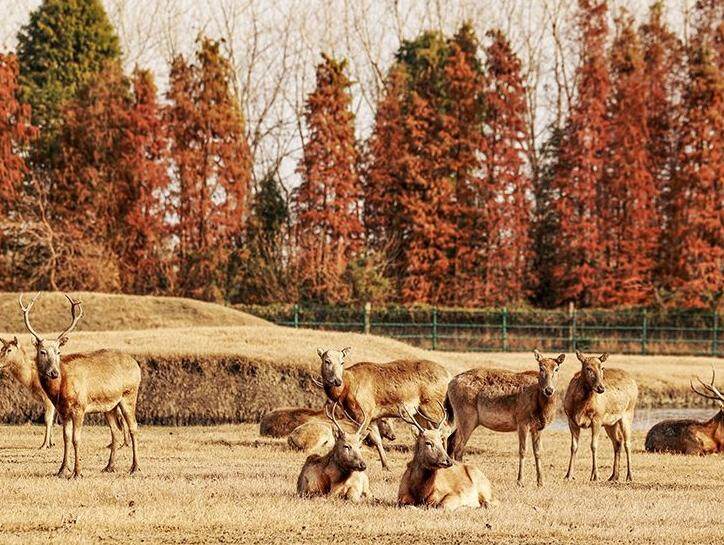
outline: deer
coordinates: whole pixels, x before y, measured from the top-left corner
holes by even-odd
[[[41,386],[38,374],[34,362],[29,359],[24,348],[20,346],[16,335],[14,338],[8,341],[0,338],[0,370],[7,369],[14,378],[31,392],[32,396],[43,404],[45,429],[44,439],[40,449],[53,447],[52,431],[55,415],[55,408]]]
[[[313,418],[299,426],[292,431],[287,438],[288,445],[293,449],[308,452],[312,452],[319,451],[334,444],[335,440],[334,429],[327,419]],[[376,427],[382,438],[391,441],[396,439],[392,426],[387,419],[380,419],[370,424],[370,430]],[[352,423],[346,420],[341,423],[347,433],[353,433]],[[363,438],[363,443],[370,446],[374,446],[369,437],[369,433]],[[358,427],[360,423],[353,423]]]
[[[513,372],[500,369],[475,368],[457,375],[449,382],[445,402],[451,426],[455,428],[448,441],[448,452],[456,461],[462,461],[465,447],[474,430],[479,426],[500,432],[518,432],[518,469],[517,484],[523,487],[523,470],[529,433],[533,449],[538,487],[544,485],[541,467],[541,431],[555,419],[557,400],[556,391],[560,366],[565,359],[565,353],[553,358],[543,357],[536,348],[533,354],[540,370],[536,371]]]
[[[337,402],[353,421],[362,421],[366,430],[370,423],[381,418],[399,418],[398,408],[401,404],[406,406],[410,413],[423,418],[434,410],[436,401],[441,403],[444,399],[450,374],[444,367],[437,363],[425,360],[397,360],[382,364],[378,363],[362,362],[345,369],[346,359],[352,348],[348,347],[339,350],[325,350],[318,348],[317,353],[321,361],[321,386],[324,390],[330,402]],[[379,431],[373,426],[370,430],[369,436],[377,450],[383,469],[390,470]]]
[[[329,452],[323,456],[312,454],[306,460],[299,475],[297,482],[297,494],[302,497],[323,496],[331,495],[357,503],[369,496],[369,481],[366,472],[366,465],[361,452],[361,435],[364,429],[365,418],[355,433],[347,433],[340,425],[335,416],[337,405],[335,401],[330,410],[325,406],[326,417],[333,423],[335,430],[335,443]]]
[[[698,382],[704,390],[698,390],[690,381],[691,388],[694,392],[705,399],[718,401],[719,411],[709,420],[702,422],[690,419],[666,420],[655,424],[648,432],[645,441],[645,449],[649,452],[663,452],[693,455],[706,455],[724,452],[724,396],[715,385],[715,371],[712,365],[712,375],[711,382],[707,384],[697,377]]]
[[[471,465],[453,460],[445,450],[443,427],[446,420],[446,410],[440,405],[443,415],[438,424],[432,429],[423,428],[403,404],[400,408],[400,418],[412,427],[416,435],[413,458],[408,464],[400,483],[398,493],[398,506],[423,506],[453,510],[464,507],[488,507],[494,504],[490,482],[480,469]]]
[[[103,472],[115,472],[116,451],[123,433],[116,421],[117,409],[121,412],[126,427],[130,435],[132,452],[131,474],[138,472],[136,405],[141,379],[141,371],[138,362],[128,354],[107,350],[99,350],[94,352],[70,354],[61,358],[61,348],[68,342],[69,336],[83,316],[82,304],[65,295],[70,304],[71,323],[55,340],[47,340],[40,336],[33,327],[30,320],[30,313],[39,293],[25,306],[22,293],[18,298],[26,328],[33,337],[36,350],[35,363],[40,383],[46,395],[52,402],[60,418],[63,428],[64,449],[62,463],[57,473],[59,477],[65,476],[69,469],[71,440],[74,453],[74,465],[71,477],[78,478],[82,477],[80,450],[81,433],[86,413],[102,412],[111,431],[111,440],[109,460]]]
[[[281,437],[288,436],[293,430],[313,418],[321,418],[325,412],[321,409],[316,409],[300,407],[284,407],[267,412],[260,420],[260,436]]]
[[[591,444],[592,466],[590,481],[598,481],[597,457],[598,437],[602,426],[613,444],[614,452],[614,463],[609,481],[619,481],[621,451],[622,443],[625,450],[627,465],[626,481],[632,481],[631,450],[632,424],[638,393],[638,387],[634,379],[624,370],[604,368],[603,364],[608,358],[607,352],[599,356],[586,356],[577,350],[576,355],[581,364],[581,370],[574,375],[569,384],[564,399],[564,409],[567,416],[571,437],[570,455],[568,469],[565,479],[570,481],[574,479],[574,464],[577,453],[581,428],[591,428]]]

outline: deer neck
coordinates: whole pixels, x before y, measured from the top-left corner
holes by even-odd
[[[342,385],[338,387],[327,384],[324,385],[324,389],[326,394],[331,401],[343,403],[346,399],[350,391],[350,378],[349,373],[343,373]]]
[[[423,465],[413,460],[412,464],[411,479],[413,496],[426,498],[432,489],[432,484],[436,475],[437,469],[424,467]]]
[[[540,421],[537,423],[540,429],[541,429],[554,420],[555,416],[558,395],[555,393],[549,397],[544,395],[540,389],[536,384],[536,402],[535,419]]]
[[[352,472],[342,468],[339,464],[334,455],[334,447],[325,457],[325,471],[330,478],[332,482],[338,482],[346,479]]]
[[[61,368],[61,375],[59,378],[53,379],[47,377],[39,374],[39,381],[43,390],[56,408],[60,399],[61,392],[62,372],[62,365]]]

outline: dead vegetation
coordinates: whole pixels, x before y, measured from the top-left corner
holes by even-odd
[[[602,543],[668,545],[721,543],[724,538],[724,515],[722,508],[721,455],[702,457],[642,453],[644,434],[635,431],[636,483],[564,482],[569,444],[569,431],[550,430],[546,438],[546,486],[540,489],[531,484],[520,490],[515,481],[517,455],[515,435],[478,430],[468,445],[467,461],[479,467],[490,480],[499,506],[451,513],[395,506],[400,479],[411,456],[412,436],[400,426],[395,447],[389,450],[390,473],[383,472],[373,450],[366,449],[371,499],[360,506],[329,498],[312,500],[296,498],[296,479],[307,455],[288,449],[284,439],[259,438],[257,425],[233,425],[217,427],[142,427],[144,472],[137,476],[101,474],[100,469],[107,459],[108,428],[86,425],[88,470],[81,481],[64,481],[51,476],[57,468],[58,448],[37,451],[42,426],[0,426],[0,487],[3,491],[3,507],[0,511],[0,542],[16,545],[115,542],[122,536],[123,543],[258,543],[266,545],[297,543],[359,543],[365,538],[378,544],[459,543],[529,545],[544,543],[594,545]],[[601,470],[610,472],[613,455],[609,442],[600,447]],[[119,463],[130,462],[130,449],[121,449]]]

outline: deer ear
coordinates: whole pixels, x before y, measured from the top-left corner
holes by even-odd
[[[585,363],[585,358],[583,354],[578,350],[575,351],[577,352],[575,352],[578,359],[581,363]]]
[[[351,351],[351,347],[346,347],[341,350],[343,357],[347,357],[348,353]]]
[[[542,356],[540,352],[536,349],[533,350],[533,351],[536,361],[540,362],[542,358]]]
[[[602,363],[605,362],[608,358],[608,353],[603,353],[599,358],[599,359]]]
[[[11,340],[11,344],[13,344],[17,347],[19,346],[19,342],[17,336],[14,336],[12,342]]]
[[[320,358],[323,358],[324,354],[324,352],[321,348],[317,348],[317,353]]]
[[[560,365],[564,362],[566,356],[564,355],[566,354],[561,354],[556,358],[556,362]]]
[[[69,340],[67,336],[64,336],[59,339],[59,346],[64,346],[68,341]]]

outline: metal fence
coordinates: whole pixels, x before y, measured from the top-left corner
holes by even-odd
[[[302,328],[368,333],[396,338],[415,345],[434,350],[467,351],[526,351],[535,348],[553,351],[604,351],[641,354],[720,355],[721,315],[715,311],[629,309],[625,310],[598,310],[569,308],[565,310],[458,309],[425,307],[373,307],[369,304],[358,308],[291,305],[259,306],[240,306],[244,310],[281,325]]]

